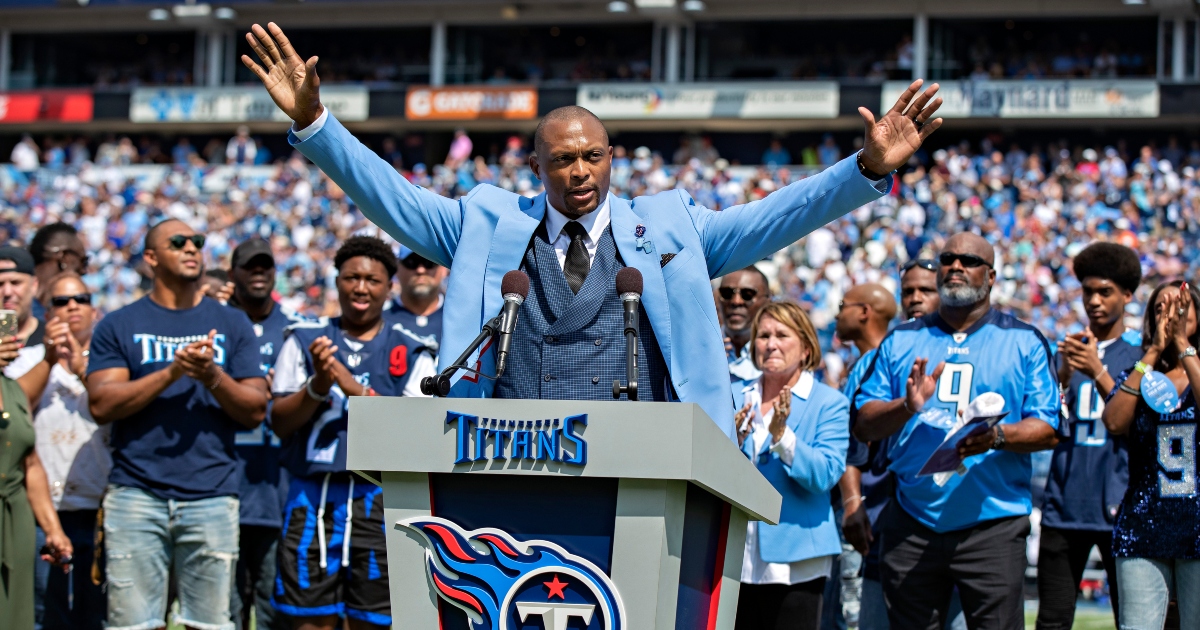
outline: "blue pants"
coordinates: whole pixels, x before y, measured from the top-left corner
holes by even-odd
[[[1120,589],[1121,603],[1119,613],[1121,630],[1162,630],[1166,621],[1167,611],[1172,592],[1176,594],[1181,630],[1200,630],[1200,560],[1129,558],[1116,558],[1116,567]]]

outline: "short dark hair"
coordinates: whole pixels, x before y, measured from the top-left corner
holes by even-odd
[[[377,237],[367,236],[354,236],[347,239],[337,251],[334,260],[335,267],[340,271],[345,262],[355,257],[364,256],[379,262],[385,267],[389,278],[395,275],[399,266],[398,261],[390,246]]]
[[[165,226],[172,223],[178,223],[188,225],[181,220],[174,218],[166,218],[150,226],[144,237],[143,246],[143,251],[153,249],[154,243],[159,232]]]
[[[770,282],[764,272],[755,265],[750,265],[740,270],[743,272],[756,274],[760,279],[764,288],[766,289],[766,294],[769,296],[771,292]]]
[[[552,110],[543,116],[536,128],[534,133],[533,146],[534,152],[538,151],[543,141],[544,128],[550,123],[576,120],[582,118],[590,118],[600,125],[605,135],[605,144],[608,144],[609,136],[606,128],[601,120],[591,111],[578,105],[567,105]]]
[[[1085,248],[1076,255],[1073,261],[1074,274],[1079,281],[1092,277],[1110,280],[1120,287],[1132,293],[1136,291],[1142,280],[1141,264],[1137,254],[1130,248],[1113,242],[1097,242]]]
[[[72,226],[63,222],[56,222],[44,226],[38,229],[35,233],[29,245],[29,250],[33,257],[35,265],[38,265],[45,261],[45,249],[54,236],[61,234],[67,234],[73,236],[77,235],[77,230]]]

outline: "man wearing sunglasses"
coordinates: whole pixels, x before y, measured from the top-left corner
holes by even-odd
[[[93,336],[86,381],[91,414],[98,424],[112,424],[113,468],[103,503],[108,607],[107,629],[155,628],[166,615],[169,576],[174,574],[180,600],[179,624],[195,628],[223,628],[232,626],[229,610],[234,564],[239,552],[238,496],[240,480],[235,453],[235,431],[259,427],[266,414],[268,397],[255,334],[246,315],[208,298],[197,299],[203,267],[202,250],[206,238],[181,221],[169,219],[152,227],[145,236],[143,257],[155,274],[150,294],[102,319]]]
[[[731,381],[754,380],[761,374],[749,356],[751,325],[756,315],[771,299],[769,284],[765,274],[754,265],[724,276],[718,289],[726,342],[726,350]]]
[[[423,341],[425,345],[436,353],[441,336],[444,298],[441,288],[449,270],[429,260],[402,245],[399,249],[399,265],[397,276],[400,286],[399,297],[391,305],[385,315],[391,321],[398,324],[411,335]]]
[[[531,277],[531,290],[521,308],[508,369],[498,380],[461,378],[452,385],[450,396],[588,400],[611,400],[611,381],[624,377],[621,300],[615,289],[616,274],[624,265],[638,269],[643,277],[642,310],[648,324],[641,326],[639,400],[696,402],[732,440],[736,440],[732,394],[711,291],[711,279],[745,268],[891,189],[892,175],[943,122],[934,116],[941,103],[936,84],[923,88],[922,80],[914,81],[887,113],[878,119],[866,108],[859,108],[865,131],[863,149],[814,176],[790,184],[753,203],[712,212],[678,189],[629,201],[610,194],[613,149],[602,121],[587,109],[572,105],[550,110],[538,124],[528,164],[546,191],[530,199],[491,185],[480,185],[461,199],[451,200],[411,184],[384,160],[353,137],[321,103],[315,58],[302,59],[278,25],[270,22],[267,29],[255,24],[245,38],[261,64],[244,54],[241,61],[264,83],[276,104],[293,122],[288,141],[342,187],[367,217],[398,241],[438,264],[451,267],[446,297],[449,304],[439,356],[443,368],[470,344],[486,320],[499,312],[504,299],[497,289],[505,272],[520,268]],[[495,374],[496,346],[469,360],[485,374]]]
[[[880,441],[896,435],[886,455],[896,483],[895,498],[882,517],[881,574],[891,628],[937,630],[948,616],[952,592],[958,588],[969,628],[1014,630],[1025,626],[1022,590],[1031,505],[1030,453],[1055,447],[1060,410],[1059,390],[1048,342],[1035,328],[992,309],[989,296],[995,279],[993,247],[980,236],[962,232],[949,238],[938,259],[939,310],[896,327],[880,345],[854,401],[858,409],[852,433],[862,441]],[[1006,414],[994,427],[956,441],[963,469],[936,475],[919,475],[926,461],[968,411],[970,417]],[[1004,407],[985,407],[978,397],[986,392],[1001,396]]]

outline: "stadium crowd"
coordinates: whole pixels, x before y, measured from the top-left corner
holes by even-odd
[[[1200,149],[1069,146],[1065,143],[1003,149],[986,140],[916,154],[889,192],[713,289],[730,339],[731,376],[748,454],[767,448],[780,457],[758,466],[773,484],[800,483],[799,505],[833,504],[838,510],[814,530],[814,544],[780,560],[748,545],[742,605],[785,610],[804,618],[837,611],[826,627],[880,627],[884,597],[893,627],[918,627],[932,618],[956,621],[938,598],[957,589],[971,627],[1011,627],[1013,619],[984,615],[1020,593],[1024,560],[946,581],[938,572],[963,560],[957,553],[919,562],[917,546],[952,539],[965,548],[1003,556],[1029,525],[1019,506],[1031,501],[1026,453],[1080,442],[1059,420],[1058,380],[1067,388],[1075,370],[1090,375],[1095,347],[1140,329],[1151,304],[1145,360],[1177,384],[1200,379],[1200,368],[1182,358],[1197,341],[1191,291],[1174,279],[1196,277]],[[290,615],[330,628],[342,614],[357,628],[390,622],[377,585],[340,600],[334,578],[309,589],[305,543],[317,536],[321,567],[340,562],[358,582],[386,576],[386,554],[363,575],[359,555],[383,546],[356,523],[382,517],[370,508],[374,493],[345,472],[344,432],[316,454],[313,437],[340,415],[350,395],[416,395],[412,383],[431,370],[442,303],[435,291],[445,272],[378,232],[340,188],[297,154],[267,166],[213,166],[199,159],[139,172],[87,159],[55,169],[4,168],[0,219],[0,293],[18,316],[18,342],[0,345],[6,376],[3,399],[28,396],[35,428],[44,412],[85,441],[111,441],[112,453],[86,451],[90,467],[112,468],[113,488],[104,495],[109,627],[133,627],[166,609],[168,594],[135,598],[129,589],[147,576],[166,578],[172,546],[205,529],[216,559],[243,559],[232,602],[214,587],[232,571],[189,555],[174,566],[182,604],[176,618],[192,627],[226,628],[222,615],[242,624],[254,607],[260,628]],[[900,319],[937,312],[959,332],[991,325],[975,342],[1012,361],[1029,386],[1017,421],[959,448],[967,457],[1010,448],[976,461],[993,472],[918,481],[892,438],[933,397],[935,377],[918,376],[904,389],[914,348],[945,345],[934,326],[899,325],[904,342],[886,334]],[[611,193],[629,198],[679,187],[713,210],[753,202],[815,170],[787,165],[776,147],[757,167],[732,166],[701,145],[675,165],[644,147],[615,149]],[[276,434],[309,447],[307,457],[277,459],[273,476],[253,478],[245,460],[222,477],[215,491],[189,476],[193,468],[230,466],[202,433],[182,470],[158,456],[164,438],[154,428],[182,397],[195,397],[203,413],[240,423],[239,446],[268,447],[274,438],[260,428],[270,397]],[[43,451],[23,462],[46,559],[90,558],[90,526],[104,486],[69,478],[70,457]],[[542,191],[517,140],[491,164],[458,141],[445,163],[402,171],[410,181],[450,198],[487,183],[533,197]],[[1128,363],[1094,376],[1096,392],[1116,402],[1109,431],[1137,436],[1150,414],[1133,400],[1143,370]],[[103,610],[99,573],[76,571],[69,580],[44,576],[46,627],[99,627],[99,618],[50,621],[69,590],[91,611]],[[942,306],[913,307],[911,280],[934,270],[960,279],[940,290]],[[886,483],[898,483],[907,520],[863,521]],[[973,515],[953,514],[945,499],[955,487],[972,496],[1005,498]],[[828,458],[830,466],[803,479],[779,468],[799,458]],[[206,292],[246,312],[254,326],[203,296],[193,279],[205,269],[215,279]],[[901,605],[890,573],[922,581],[921,596]],[[1158,584],[1145,576],[1146,588],[1126,599],[1135,610],[1153,610]],[[1130,453],[1130,473],[1141,476],[1152,440],[1141,435]],[[1090,281],[1108,284],[1108,323],[1099,322]],[[870,550],[881,526],[912,544]],[[820,429],[788,413],[805,405],[822,405]],[[317,506],[315,525],[285,520],[296,510]],[[1072,261],[1094,242],[1115,243],[1091,251],[1086,275]],[[384,350],[343,356],[350,337]],[[1133,541],[1147,524],[1126,518],[1117,529]],[[1140,576],[1170,575],[1171,567],[1128,564]],[[956,408],[983,416],[989,401],[961,399]],[[240,555],[237,522],[224,498],[241,492]],[[1180,585],[1200,579],[1193,561],[1176,569]],[[169,369],[146,369],[150,356],[175,352]],[[1180,516],[1139,494],[1139,510]],[[1195,497],[1194,481],[1185,474],[1171,491]],[[1095,427],[1089,437],[1104,440],[1097,416],[1076,413]],[[1005,381],[1006,400],[1022,400],[1020,385]],[[283,505],[279,466],[294,484]],[[854,149],[826,146],[821,163]],[[773,627],[767,617],[743,623],[738,628]],[[855,581],[861,561],[875,587]],[[346,506],[326,518],[325,500]],[[975,378],[1004,380],[994,367]],[[405,346],[400,363],[385,350]],[[161,563],[133,552],[154,549]],[[233,163],[246,153],[230,142]],[[1146,555],[1129,542],[1125,556]],[[1068,496],[1062,478],[1052,496]],[[1194,453],[1194,431],[1181,448]],[[198,321],[214,333],[193,335]],[[369,372],[394,376],[371,382]]]

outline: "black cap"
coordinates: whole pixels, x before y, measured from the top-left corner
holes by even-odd
[[[270,266],[275,267],[275,262],[270,244],[266,240],[259,238],[254,238],[245,241],[236,247],[233,252],[231,262],[232,268],[240,268],[246,266],[255,258],[259,256],[266,256],[270,262]]]
[[[0,268],[0,272],[14,271],[30,275],[34,275],[35,264],[32,256],[26,249],[12,246],[4,246],[0,248],[0,261],[11,261],[15,264],[15,268]]]

